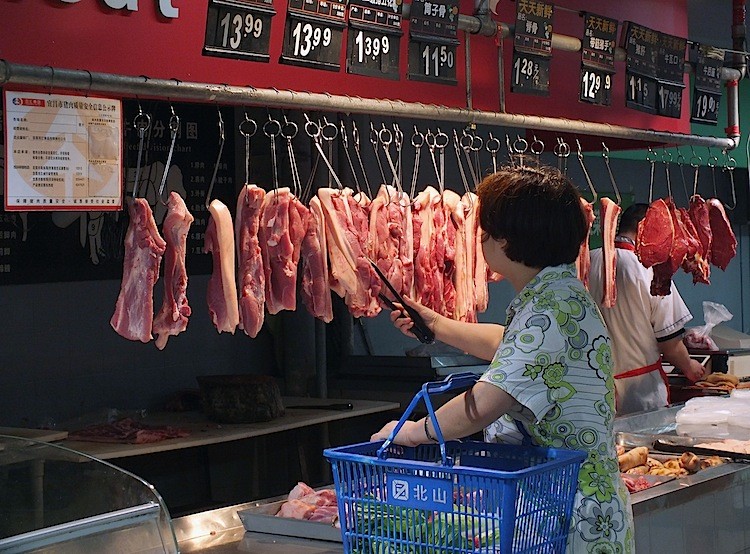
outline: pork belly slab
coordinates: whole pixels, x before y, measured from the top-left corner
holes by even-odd
[[[177,192],[171,191],[167,206],[167,212],[163,225],[163,231],[166,244],[166,251],[164,255],[164,296],[162,305],[153,322],[153,334],[157,336],[155,343],[158,349],[163,350],[170,336],[175,336],[186,330],[191,312],[187,297],[187,290],[188,278],[186,267],[186,243],[189,230],[194,218],[188,210],[183,200]]]
[[[151,208],[144,198],[135,198],[129,206],[130,221],[126,234],[122,284],[110,324],[117,333],[127,339],[146,343],[152,339],[153,309],[153,289],[159,273],[160,264],[166,248],[166,243],[159,234]]]

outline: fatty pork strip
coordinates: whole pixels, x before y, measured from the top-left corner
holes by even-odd
[[[469,265],[467,258],[467,250],[465,236],[465,221],[464,206],[461,202],[461,197],[453,191],[447,189],[443,194],[443,203],[446,208],[446,235],[448,239],[446,250],[446,269],[444,282],[446,291],[453,290],[453,296],[446,295],[446,307],[447,311],[445,315],[456,320],[466,321],[470,311],[469,302],[470,295],[469,288],[470,284],[468,271]]]
[[[237,214],[235,224],[235,231],[238,265],[239,299],[239,326],[250,338],[255,338],[260,331],[264,323],[265,301],[265,275],[258,235],[262,203],[266,194],[263,189],[254,185],[246,185],[241,189],[237,202]]]
[[[709,219],[712,236],[711,255],[710,254],[711,263],[724,271],[729,263],[736,254],[737,241],[721,201],[715,198],[711,198],[707,202],[709,210]]]
[[[210,218],[205,235],[204,251],[212,253],[213,268],[207,289],[207,302],[211,319],[218,332],[227,332],[234,334],[236,328],[239,324],[239,317],[235,270],[235,252],[234,233],[231,215],[226,205],[215,199],[209,205]]]
[[[153,319],[153,287],[158,277],[161,260],[166,248],[166,243],[160,235],[150,207],[144,198],[134,198],[129,207],[130,220],[125,239],[125,250],[121,288],[110,324],[117,333],[127,339],[147,343],[153,338],[151,334]]]
[[[468,294],[467,300],[466,321],[476,322],[480,302],[484,303],[486,310],[487,283],[486,279],[487,273],[486,265],[478,263],[480,258],[484,261],[481,246],[477,239],[478,219],[478,197],[473,192],[466,192],[460,200],[464,211],[464,239],[466,246],[466,275],[468,286],[467,290]]]
[[[191,312],[186,293],[188,281],[186,266],[186,243],[189,230],[194,218],[190,213],[178,192],[171,191],[167,205],[167,212],[163,224],[163,231],[166,244],[166,251],[164,255],[164,282],[165,288],[162,306],[153,321],[153,334],[157,336],[155,343],[158,349],[163,350],[170,336],[175,336],[187,329],[188,321]]]
[[[400,294],[410,296],[413,290],[414,270],[413,256],[414,244],[411,204],[406,194],[389,185],[382,185],[377,195],[369,207],[369,255]]]
[[[297,275],[301,244],[306,232],[309,212],[291,192],[289,188],[285,187],[267,193],[263,201],[258,235],[261,248],[265,274],[265,292],[266,308],[269,314],[275,314],[283,310],[296,310],[296,293]]]
[[[313,197],[310,203],[310,215],[306,233],[301,246],[301,254],[303,271],[301,292],[303,301],[310,314],[327,323],[333,319],[331,294],[328,279],[329,268],[328,267],[327,248],[324,217],[321,203],[318,197]]]
[[[581,197],[581,206],[585,216],[588,227],[585,239],[580,248],[578,257],[576,260],[576,266],[578,279],[582,282],[587,289],[589,284],[590,261],[589,240],[591,229],[596,217],[593,208],[593,204]]]
[[[354,317],[373,317],[381,311],[377,298],[382,286],[379,278],[370,264],[363,244],[367,244],[367,222],[364,216],[366,208],[366,197],[359,202],[353,197],[352,190],[347,188],[343,189],[321,188],[317,193],[324,216],[327,246],[330,264],[330,285],[332,290],[342,297]]]
[[[442,293],[442,276],[438,273],[437,261],[433,252],[435,236],[435,210],[440,208],[440,194],[433,186],[429,186],[417,195],[412,207],[414,262],[414,290],[413,299],[431,308]]]
[[[622,209],[616,203],[605,197],[600,199],[600,205],[603,258],[604,262],[602,266],[603,276],[602,275],[603,290],[602,306],[612,308],[616,302],[616,250],[614,244],[619,215]]]

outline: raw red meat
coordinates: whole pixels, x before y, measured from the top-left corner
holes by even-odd
[[[258,234],[262,204],[265,196],[265,191],[254,185],[245,185],[240,192],[237,202],[237,215],[235,225],[235,229],[238,263],[239,303],[240,328],[249,336],[253,338],[257,336],[264,322],[265,290],[265,275]]]
[[[581,245],[578,257],[576,260],[576,266],[578,279],[582,281],[585,287],[588,288],[590,267],[589,238],[591,229],[596,217],[594,213],[593,204],[581,197],[581,204],[588,226],[588,228],[584,242]]]
[[[737,241],[721,201],[715,198],[711,198],[707,202],[709,209],[709,218],[712,235],[711,251],[710,262],[724,271],[729,263],[736,254]]]
[[[205,235],[204,251],[212,253],[213,268],[207,289],[207,302],[211,319],[218,332],[228,332],[233,334],[239,323],[239,317],[235,270],[235,252],[234,233],[231,215],[226,205],[216,199],[209,204],[210,218]]]
[[[647,268],[657,264],[665,262],[669,258],[675,234],[673,219],[669,207],[664,199],[659,199],[651,203],[644,218],[639,222],[636,243],[636,254],[643,265]]]
[[[466,321],[477,322],[477,312],[485,311],[488,301],[487,276],[487,270],[482,251],[480,239],[478,232],[478,196],[471,192],[466,192],[461,199],[461,203],[464,213],[464,239],[466,246],[466,262],[467,266],[465,271],[467,280]]]
[[[307,229],[307,220],[310,216],[309,212],[291,192],[289,188],[283,188],[267,193],[263,202],[258,236],[261,248],[265,274],[265,292],[266,308],[269,314],[275,314],[283,310],[296,310],[296,291],[298,264],[301,251],[301,244]]]
[[[600,201],[600,210],[602,241],[603,259],[602,269],[603,273],[602,277],[603,291],[602,306],[612,308],[616,302],[616,249],[614,244],[619,216],[622,208],[604,196]]]
[[[688,240],[687,232],[681,222],[672,198],[667,198],[662,200],[667,207],[672,221],[673,235],[673,239],[667,260],[653,266],[653,278],[650,289],[651,295],[656,296],[663,296],[671,294],[671,279],[683,263],[687,255],[690,248]]]
[[[689,208],[689,212],[690,218],[695,228],[697,236],[702,246],[700,254],[703,259],[710,264],[710,259],[712,240],[712,234],[710,224],[708,203],[699,195],[695,195],[690,199]]]
[[[335,505],[331,506],[321,506],[317,507],[309,519],[309,521],[312,521],[324,523],[330,525],[334,524],[338,517],[338,507]]]
[[[688,250],[682,265],[684,272],[693,274],[693,283],[699,283],[710,284],[709,278],[710,272],[710,267],[707,261],[702,257],[703,247],[698,235],[698,233],[690,217],[688,210],[684,208],[677,208],[677,215],[681,226],[685,232],[685,237],[688,244]]]
[[[434,254],[436,231],[435,219],[436,211],[440,209],[440,194],[435,188],[430,186],[418,194],[412,207],[413,221],[415,272],[414,299],[419,302],[429,307],[434,306],[441,295],[443,287],[442,278],[438,270],[436,257]]]
[[[369,207],[369,244],[368,253],[397,291],[403,295],[411,296],[414,284],[414,242],[411,204],[407,195],[390,185],[382,185]]]
[[[167,211],[163,225],[164,237],[166,241],[166,251],[164,257],[164,275],[165,289],[162,307],[154,319],[153,332],[157,337],[155,343],[158,349],[164,349],[170,336],[175,336],[186,329],[191,312],[186,293],[188,278],[185,262],[186,254],[186,242],[188,233],[194,218],[189,212],[183,200],[177,192],[172,191],[168,200]]]
[[[647,489],[651,487],[651,484],[642,476],[634,477],[622,474],[621,475],[623,480],[629,492],[633,493]]]
[[[306,520],[310,519],[316,509],[315,506],[306,503],[296,499],[294,499],[283,503],[275,517],[282,517],[301,520]]]
[[[135,198],[129,206],[130,222],[126,233],[122,283],[115,310],[110,322],[114,330],[120,335],[129,340],[139,340],[145,343],[150,341],[153,319],[153,287],[158,277],[161,260],[166,248],[166,243],[159,234],[150,206],[144,198]]]
[[[295,486],[290,492],[288,496],[288,500],[293,500],[301,498],[315,493],[314,489],[313,489],[305,483],[300,481]]]
[[[351,189],[320,188],[317,193],[324,214],[326,233],[326,240],[330,264],[330,286],[345,302],[354,317],[372,317],[378,314],[381,309],[377,297],[382,287],[381,281],[368,261],[366,248],[368,224],[365,216],[367,199],[362,195],[359,203],[354,197]]]
[[[310,203],[310,215],[307,230],[301,246],[301,253],[303,272],[301,293],[303,301],[309,312],[315,317],[329,323],[333,318],[332,303],[328,278],[328,261],[324,217],[319,198],[313,197]]]
[[[138,444],[151,443],[173,438],[179,438],[189,436],[188,431],[168,426],[157,426],[144,424],[131,418],[124,418],[110,423],[90,426],[80,430],[69,432],[68,440],[91,442],[130,444]]]

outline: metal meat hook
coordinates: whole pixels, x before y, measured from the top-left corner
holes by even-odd
[[[609,150],[606,146],[604,142],[602,142],[603,149],[602,153],[612,186],[616,196],[616,202],[618,206],[621,205],[622,199],[609,163]]]
[[[168,125],[170,130],[171,138],[170,148],[163,172],[162,179],[157,197],[158,197],[159,202],[166,207],[167,203],[163,198],[167,177],[171,164],[173,152],[180,126],[180,119],[176,114],[172,105],[170,103],[171,116]]]
[[[146,133],[150,128],[151,124],[151,116],[142,112],[140,101],[138,104],[138,114],[134,117],[133,125],[137,132],[139,137],[139,144],[137,158],[136,172],[134,181],[132,194],[133,198],[137,198],[137,193],[139,186],[142,160],[142,156],[144,149],[144,141]]]
[[[206,196],[205,207],[208,209],[210,205],[212,193],[223,150],[225,139],[225,132],[224,121],[219,107],[217,105],[219,136],[219,146],[216,161],[208,190]]]
[[[585,178],[588,186],[593,196],[592,203],[596,202],[598,198],[598,194],[596,190],[585,166],[581,145],[578,139],[576,139],[577,151],[577,157]]]

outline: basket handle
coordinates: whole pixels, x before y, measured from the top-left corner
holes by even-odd
[[[397,434],[416,408],[420,400],[424,401],[425,406],[433,425],[440,449],[442,461],[445,466],[453,465],[453,460],[448,458],[445,447],[445,441],[437,420],[430,396],[472,386],[478,379],[480,375],[470,372],[449,374],[444,380],[424,383],[419,391],[413,398],[389,436],[378,450],[376,455],[380,459],[386,459],[388,449]]]

